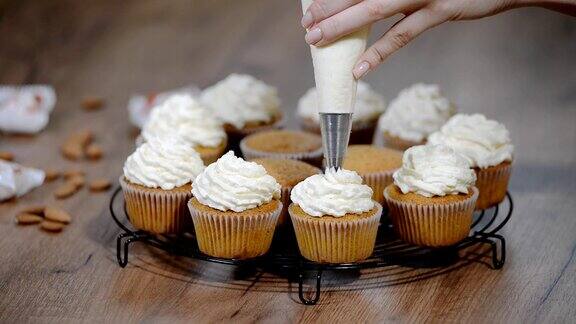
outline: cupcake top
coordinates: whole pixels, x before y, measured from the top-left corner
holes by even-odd
[[[204,90],[200,97],[201,102],[206,106],[213,110],[216,116],[225,123],[232,125],[239,129],[244,127],[247,122],[271,122],[279,112],[280,101],[278,97],[276,88],[270,86],[248,75],[232,74],[223,80]]]
[[[358,81],[356,100],[354,108],[353,119],[355,121],[363,121],[377,118],[386,108],[386,102],[383,96],[374,91],[370,85],[362,81]],[[299,100],[297,113],[302,118],[311,119],[317,123],[319,123],[318,103],[318,96],[316,88],[314,87],[306,92]]]
[[[144,143],[137,148],[135,152],[128,157],[124,165],[123,171],[125,177],[129,182],[151,188],[160,188],[166,190],[170,190],[188,183],[204,170],[204,165],[198,153],[189,145],[174,137],[164,137],[162,138],[153,138],[149,141]]]
[[[393,149],[378,147],[371,145],[350,145],[347,150],[347,152],[343,162],[343,168],[356,171],[361,174],[391,171],[399,168],[402,164],[402,152]]]
[[[192,195],[202,204],[218,210],[225,211],[231,210],[235,212],[240,212],[260,206],[269,202],[274,198],[279,199],[281,186],[275,179],[267,173],[265,167],[253,162],[248,162],[235,156],[233,152],[231,150],[215,162],[209,165],[202,173],[197,176],[192,185]]]
[[[282,187],[292,187],[294,186],[308,177],[321,172],[320,169],[309,164],[298,160],[265,158],[260,158],[252,160],[252,161],[261,165],[265,168],[267,172],[277,180]]]
[[[440,131],[431,134],[427,141],[431,144],[443,144],[450,147],[465,157],[472,167],[484,168],[497,165],[505,161],[512,161],[513,149],[508,131],[504,125],[494,120],[487,119],[484,115],[478,114],[468,115],[462,114],[458,114],[453,117],[442,127]]]
[[[453,195],[461,193],[467,194],[469,187],[473,186],[476,180],[475,172],[471,169],[467,160],[462,156],[447,146],[441,145],[422,145],[412,147],[404,152],[402,167],[393,174],[394,182],[404,194],[411,192],[427,197]]]
[[[371,200],[373,192],[369,186],[362,184],[362,179],[356,172],[342,169],[336,170],[332,168],[326,170],[326,174],[320,174],[314,175],[297,184],[291,191],[291,200],[296,204],[310,216],[320,217],[326,215],[337,217],[341,217],[347,214],[358,214],[369,211],[374,207],[374,202]]]
[[[380,117],[379,124],[380,129],[405,140],[409,140],[415,142],[420,142],[426,139],[429,134],[438,130],[455,112],[455,107],[442,94],[438,85],[426,84],[415,84],[401,91],[398,96],[390,104],[386,112]]]
[[[271,130],[269,131],[263,131],[252,134],[245,138],[244,142],[247,147],[259,151],[273,153],[298,153],[313,152],[322,149],[322,140],[319,135],[300,131],[286,130]]]
[[[199,104],[197,100],[188,95],[177,94],[170,97],[161,104],[153,109],[148,120],[143,129],[142,134],[144,140],[148,141],[154,137],[179,136],[185,142],[192,146],[217,147],[226,139],[226,134],[220,121],[207,109]]]

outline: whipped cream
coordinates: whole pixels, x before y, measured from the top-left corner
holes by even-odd
[[[379,124],[380,131],[386,131],[392,135],[415,142],[420,142],[426,139],[432,133],[438,130],[455,112],[455,107],[442,94],[438,85],[426,84],[415,84],[401,91],[397,97],[392,101],[384,114],[380,117]]]
[[[166,190],[170,190],[181,186],[191,182],[194,178],[204,170],[204,165],[198,153],[189,145],[174,137],[164,137],[162,138],[153,138],[139,146],[134,153],[129,156],[126,161],[123,169],[125,178],[132,183],[151,188],[160,188]]]
[[[468,188],[474,185],[476,178],[475,172],[470,167],[470,165],[466,159],[447,146],[441,145],[421,145],[412,147],[404,152],[402,167],[393,174],[394,183],[400,188],[403,193],[414,192],[426,197],[441,196],[463,193],[468,193]]]
[[[320,217],[326,215],[340,217],[350,213],[356,214],[369,211],[375,206],[372,197],[373,191],[369,186],[362,184],[362,179],[356,172],[342,169],[335,170],[331,168],[326,170],[326,174],[320,174],[314,175],[297,184],[291,191],[291,200],[311,216]]]
[[[49,116],[54,108],[56,101],[56,94],[54,90],[51,86],[43,85],[28,85],[26,86],[0,86],[0,131],[12,133],[34,134],[39,132],[45,128],[49,121]]]
[[[276,88],[272,87],[253,77],[248,75],[231,74],[228,77],[203,91],[200,97],[202,104],[211,109],[217,117],[225,123],[231,124],[237,128],[243,128],[247,122],[270,122],[279,111],[280,101],[278,97]]]
[[[206,108],[200,105],[198,101],[189,95],[173,95],[152,110],[149,120],[145,125],[142,132],[143,139],[147,141],[155,137],[177,136],[186,143],[192,146],[217,147],[226,139],[226,134],[220,121]]]
[[[442,127],[440,131],[434,133],[429,136],[428,141],[431,144],[443,144],[450,147],[465,157],[473,167],[477,167],[484,168],[497,165],[505,161],[511,161],[514,147],[511,143],[509,133],[504,125],[496,121],[487,119],[484,115],[478,114],[468,115],[462,114],[458,114],[453,117]]]
[[[2,201],[14,197],[20,197],[37,187],[41,186],[43,183],[45,178],[45,174],[42,170],[33,168],[25,167],[19,164],[6,161],[0,159],[0,201]]]
[[[386,109],[386,102],[383,96],[374,91],[368,83],[359,80],[357,88],[356,101],[354,106],[353,121],[364,121],[376,118]],[[302,118],[310,119],[319,124],[318,101],[318,93],[316,88],[311,88],[301,97],[298,103],[298,115]]]
[[[240,212],[257,207],[269,202],[274,198],[279,200],[281,193],[281,186],[274,178],[267,173],[264,167],[254,162],[248,162],[235,156],[233,152],[231,150],[215,162],[209,165],[201,174],[197,176],[192,185],[192,195],[202,204],[223,211],[231,210],[235,212]]]

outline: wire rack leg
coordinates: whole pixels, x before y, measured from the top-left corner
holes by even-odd
[[[128,263],[128,257],[129,245],[133,242],[139,241],[140,237],[135,235],[131,233],[120,233],[117,238],[117,260],[120,267],[125,268]]]
[[[304,272],[301,270],[299,274],[299,285],[298,289],[299,297],[300,301],[305,305],[315,305],[319,301],[321,292],[321,287],[322,271],[321,269],[317,271],[316,277],[316,281],[315,290],[311,298],[307,298],[304,294],[303,288],[304,278]]]
[[[495,270],[500,269],[504,266],[506,259],[506,243],[504,237],[498,234],[485,234],[478,237],[478,240],[483,243],[488,244],[491,246],[492,261],[492,265]]]

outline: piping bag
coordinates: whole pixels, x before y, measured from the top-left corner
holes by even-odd
[[[310,46],[314,69],[315,80],[318,97],[318,111],[320,115],[320,122],[326,168],[340,168],[346,152],[351,130],[357,86],[357,81],[354,77],[352,71],[360,56],[365,50],[370,27],[365,27],[330,44],[320,47]],[[305,12],[313,0],[301,0],[303,12]]]

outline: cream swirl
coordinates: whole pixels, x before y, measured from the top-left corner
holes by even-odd
[[[429,134],[438,130],[455,112],[455,107],[441,93],[439,86],[426,84],[415,84],[401,91],[399,95],[391,102],[387,110],[380,118],[379,123],[379,127],[381,131],[386,131],[392,135],[407,140],[418,142],[425,140]]]
[[[279,111],[280,101],[278,97],[276,88],[272,87],[253,77],[248,75],[231,74],[223,80],[204,90],[200,97],[201,102],[206,106],[213,110],[216,116],[225,123],[231,124],[237,128],[243,128],[247,122],[270,122]]]
[[[370,210],[375,206],[372,197],[373,191],[369,186],[362,184],[362,179],[356,172],[342,169],[337,170],[333,169],[327,169],[325,174],[320,174],[314,175],[297,184],[291,191],[291,200],[311,216],[320,217],[326,215],[340,217],[350,213],[359,214]]]
[[[154,137],[178,136],[185,142],[193,146],[216,147],[222,144],[226,138],[222,123],[206,108],[200,105],[198,101],[189,95],[178,94],[170,97],[161,104],[153,109],[148,120],[143,129],[142,134],[143,138],[147,141]]]
[[[377,118],[386,108],[386,102],[383,96],[374,91],[368,83],[359,80],[357,88],[356,100],[354,108],[353,117],[353,121],[364,121]],[[310,119],[319,124],[318,101],[318,94],[316,88],[311,88],[299,99],[297,112],[300,117]]]
[[[393,174],[394,183],[400,188],[403,193],[414,192],[426,197],[452,195],[450,194],[468,193],[468,188],[474,185],[476,178],[475,172],[471,169],[469,164],[465,158],[447,146],[441,145],[421,145],[412,147],[404,152],[402,167]]]
[[[499,164],[503,162],[512,160],[513,148],[508,131],[504,125],[496,121],[487,119],[484,115],[478,114],[469,115],[459,114],[452,117],[439,131],[429,135],[428,142],[432,144],[443,144],[450,147],[465,157],[473,167],[485,168]]]
[[[203,171],[204,165],[198,153],[189,145],[176,138],[166,137],[161,138],[153,138],[139,146],[134,153],[129,156],[125,162],[123,170],[125,178],[132,183],[151,188],[160,188],[166,190],[170,190],[188,183],[192,181],[197,175]]]
[[[197,176],[192,185],[192,195],[202,204],[223,211],[231,210],[237,212],[241,212],[245,210],[252,209],[269,202],[274,198],[279,199],[281,192],[281,188],[277,181],[267,173],[264,167],[254,162],[248,162],[235,156],[233,152],[229,151],[214,163],[210,164],[202,173]]]

